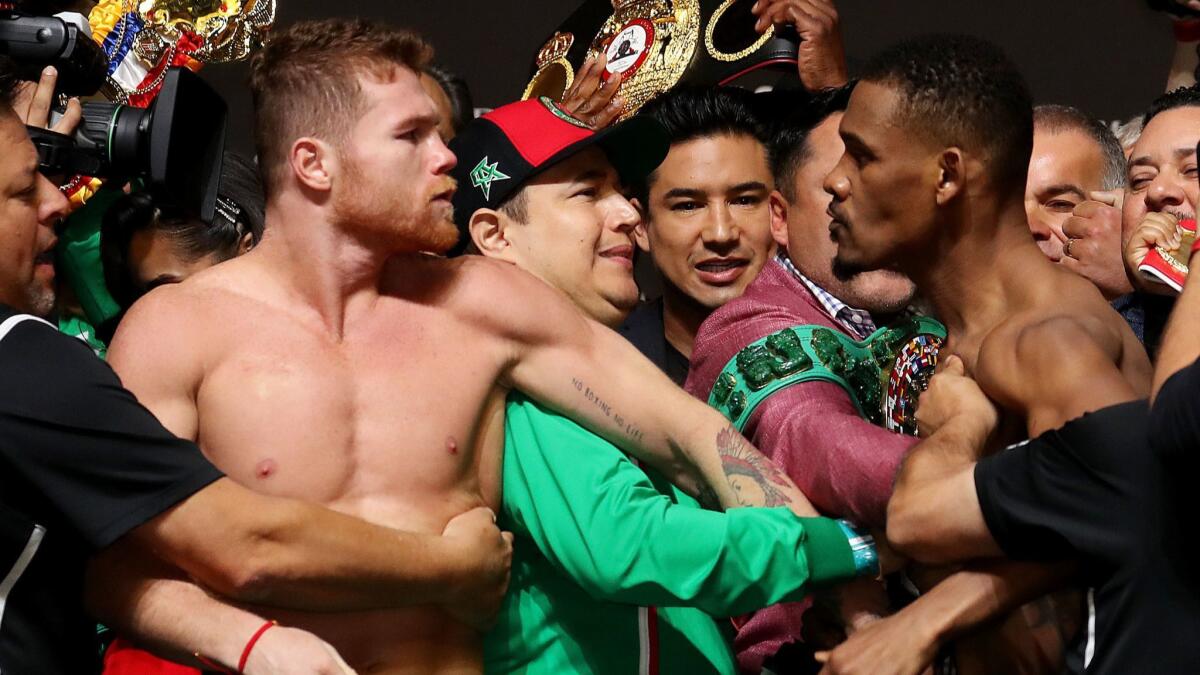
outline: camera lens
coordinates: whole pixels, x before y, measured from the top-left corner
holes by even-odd
[[[152,110],[111,103],[88,102],[82,105],[83,116],[76,135],[77,144],[82,148],[93,151],[107,162],[109,172],[122,175],[133,175],[139,172],[146,159],[142,148],[146,140]]]

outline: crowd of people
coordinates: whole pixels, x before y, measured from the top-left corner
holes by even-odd
[[[55,71],[24,83],[3,63],[0,174],[0,426],[0,671],[13,674],[692,673],[1200,673],[1200,588],[1191,572],[1186,487],[1200,438],[1200,281],[1172,284],[1143,270],[1155,255],[1185,279],[1200,192],[1196,18],[1180,17],[1169,90],[1130,120],[1111,125],[1058,102],[1035,105],[1020,71],[998,46],[973,36],[935,35],[903,41],[848,70],[833,0],[757,0],[757,30],[792,23],[801,38],[794,81],[769,93],[693,84],[668,90],[630,116],[602,54],[589,58],[562,99],[517,100],[476,116],[466,81],[433,62],[433,49],[418,33],[369,19],[333,18],[282,26],[251,61],[255,158],[226,153],[214,217],[202,220],[154,191],[113,185],[76,210],[40,166],[26,125],[70,133],[79,120],[77,102],[50,123]],[[663,293],[648,299],[633,275],[637,264],[653,269]]]

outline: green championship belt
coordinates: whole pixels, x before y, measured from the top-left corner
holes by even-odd
[[[915,411],[917,400],[926,387],[937,363],[937,353],[946,336],[944,325],[929,317],[913,317],[876,331],[866,339],[857,341],[834,329],[816,325],[802,325],[781,330],[748,345],[729,361],[718,376],[707,401],[729,419],[739,431],[743,430],[754,410],[775,392],[801,382],[825,381],[837,384],[846,390],[860,415],[871,422],[891,430],[916,435]]]

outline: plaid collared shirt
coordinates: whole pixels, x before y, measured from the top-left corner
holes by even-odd
[[[785,252],[781,251],[776,255],[776,262],[780,264],[809,289],[829,316],[837,322],[858,339],[865,339],[876,331],[877,327],[869,312],[851,307],[815,284],[798,270]]]

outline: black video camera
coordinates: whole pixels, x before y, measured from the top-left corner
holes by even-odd
[[[148,108],[92,101],[82,103],[83,120],[71,137],[36,127],[26,127],[38,152],[41,171],[47,175],[87,175],[120,182],[139,177],[159,197],[211,223],[215,211],[228,108],[218,93],[198,76],[185,68],[168,68],[159,92]],[[42,69],[52,64],[59,72],[58,93],[84,96],[96,94],[107,78],[108,59],[90,37],[62,18],[26,16],[12,10],[0,12],[0,53],[6,54],[15,62],[18,78],[37,80]],[[54,112],[52,122],[62,113]]]
[[[1178,19],[1195,19],[1200,18],[1200,12],[1187,6],[1186,2],[1179,0],[1147,0],[1147,4],[1152,10],[1164,12]]]
[[[84,96],[96,93],[105,82],[108,60],[101,48],[77,26],[56,16],[23,16],[10,11],[0,13],[0,53],[8,56],[16,65],[16,75],[19,79],[37,81],[44,66],[54,66],[58,72],[58,90],[67,95]]]

